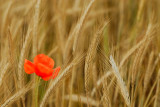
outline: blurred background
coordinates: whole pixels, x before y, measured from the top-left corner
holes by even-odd
[[[128,106],[135,107],[157,107],[160,103],[160,32],[159,28],[160,20],[160,0],[0,0],[0,105],[3,107],[7,106],[12,107],[84,107],[88,106],[99,107],[124,107]],[[33,62],[33,58],[37,55],[42,53],[52,58],[55,62],[55,67],[61,66],[61,70],[55,80],[44,81],[35,74],[29,75],[24,72],[24,60],[27,59]]]

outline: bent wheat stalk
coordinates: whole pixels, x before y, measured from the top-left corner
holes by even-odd
[[[97,81],[96,86],[97,87],[93,88],[92,92],[91,93],[92,98],[96,92],[97,89],[103,84],[104,80],[110,76],[112,74],[111,71],[109,72],[107,72],[103,75],[105,76],[103,76]]]
[[[75,58],[75,60],[73,60],[73,62],[64,69],[60,75],[56,78],[55,79],[46,92],[46,94],[44,96],[40,105],[40,107],[44,107],[47,100],[47,99],[51,93],[54,88],[55,88],[62,83],[63,83],[63,80],[67,78],[72,72],[71,67],[72,69],[74,65],[75,67],[75,65],[80,63],[83,59],[84,56],[83,55],[79,58]]]
[[[115,62],[111,54],[110,57],[110,62],[112,66],[113,70],[113,72],[115,76],[117,79],[118,84],[120,88],[121,93],[128,107],[129,105],[130,107],[130,99],[129,95],[128,90],[119,72],[119,71],[118,67],[117,67]]]
[[[79,22],[79,24],[77,24],[76,28],[77,26],[76,33],[73,46],[73,51],[77,50],[76,49],[79,36],[79,33],[81,29],[83,24],[84,24],[86,17],[88,14],[92,6],[95,1],[96,0],[91,0],[87,8],[85,9],[84,14],[81,18]]]
[[[32,82],[30,83],[25,87],[16,92],[16,93],[5,101],[1,106],[1,107],[5,107],[12,103],[16,100],[27,92],[35,86],[31,84],[33,83]]]
[[[87,17],[91,7],[93,4],[95,0],[92,0],[89,4],[80,18],[80,19],[77,23],[75,27],[69,36],[67,41],[66,44],[65,48],[64,49],[64,54],[65,52],[64,57],[65,61],[69,55],[69,52],[73,46],[73,51],[75,51],[76,47],[79,34],[82,29],[82,28],[84,25],[84,23]],[[74,39],[75,37],[75,41]]]
[[[72,94],[70,97],[70,95],[68,95],[64,96],[64,99],[69,100],[71,96],[71,99],[71,100],[77,102],[81,101],[82,103],[87,104],[87,98],[85,96]],[[88,99],[88,103],[89,101],[90,105],[95,106],[99,106],[99,102],[94,100],[95,99],[89,98]]]

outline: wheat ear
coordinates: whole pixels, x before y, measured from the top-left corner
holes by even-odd
[[[111,54],[110,58],[110,62],[112,66],[113,70],[113,72],[115,76],[117,79],[118,84],[120,88],[121,93],[128,107],[129,105],[130,107],[130,99],[129,95],[128,90],[119,72],[119,71],[118,67],[117,67],[115,62]]]
[[[90,91],[89,86],[90,78],[91,70],[93,63],[93,59],[95,58],[97,47],[99,43],[100,39],[101,41],[103,29],[105,28],[108,23],[107,21],[98,31],[95,35],[92,42],[91,41],[91,45],[89,47],[85,61],[85,68],[84,73],[85,71],[85,88],[87,96],[89,95],[89,89]]]
[[[71,97],[71,100],[76,102],[80,101],[85,104],[87,104],[87,100],[88,99],[88,103],[89,101],[90,105],[95,106],[99,106],[99,102],[94,100],[95,99],[89,98],[85,98],[87,97],[79,95],[71,94],[73,95],[68,95],[64,96],[64,99],[69,100]]]

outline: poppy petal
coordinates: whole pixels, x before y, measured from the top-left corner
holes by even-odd
[[[58,68],[54,69],[54,74],[50,76],[42,77],[41,78],[45,81],[47,81],[53,77],[53,79],[57,76],[60,70],[60,67],[56,67]]]
[[[38,76],[45,77],[51,76],[53,72],[53,69],[50,68],[44,65],[45,64],[38,63],[37,66],[37,68],[35,72]]]
[[[34,59],[34,63],[37,65],[39,63],[40,63],[50,68],[53,68],[54,67],[54,63],[53,59],[43,54],[41,54],[37,55]]]
[[[53,79],[57,76],[60,70],[60,67],[58,67],[54,69]]]
[[[45,81],[49,81],[47,80],[51,79],[52,76],[48,76],[50,77],[43,77],[41,78]]]
[[[31,74],[35,72],[35,65],[30,61],[26,59],[25,60],[24,67],[25,71],[27,74]]]

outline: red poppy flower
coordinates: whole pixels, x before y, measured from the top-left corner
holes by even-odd
[[[33,63],[30,61],[26,59],[25,58],[24,68],[26,73],[29,74],[36,73],[36,75],[40,76],[42,79],[46,81],[52,78],[54,79],[58,74],[60,70],[60,67],[58,67],[54,69],[53,70],[54,64],[54,63],[53,59],[43,54],[41,54],[37,55],[34,59],[34,63]]]

